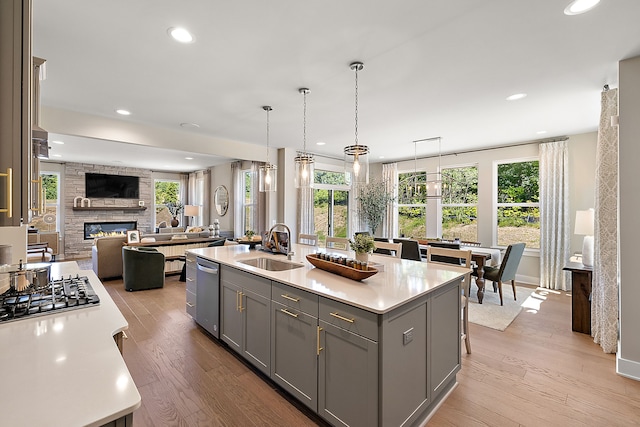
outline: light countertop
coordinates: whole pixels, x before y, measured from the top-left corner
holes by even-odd
[[[99,426],[133,412],[140,406],[141,398],[113,338],[116,333],[128,328],[127,322],[93,271],[89,270],[79,270],[76,262],[52,263],[51,279],[78,274],[89,278],[92,287],[100,299],[100,304],[95,306],[19,320],[0,324],[0,360],[3,382],[0,392],[1,425],[12,426]]]
[[[384,270],[362,281],[356,281],[313,267],[306,259],[306,255],[318,252],[326,252],[346,255],[354,259],[354,252],[320,248],[296,244],[292,246],[295,253],[290,262],[305,265],[301,268],[283,271],[269,271],[241,263],[240,261],[258,257],[268,257],[288,262],[285,255],[275,255],[255,249],[251,250],[245,245],[235,245],[187,250],[190,253],[282,283],[302,289],[379,314],[383,314],[457,279],[470,271],[462,267],[450,266],[407,260],[381,255],[370,255],[370,261],[384,264]]]

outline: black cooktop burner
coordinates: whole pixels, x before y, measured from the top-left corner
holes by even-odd
[[[21,292],[12,288],[0,295],[0,322],[16,320],[63,311],[84,308],[92,305],[99,304],[100,300],[91,286],[87,277],[74,276],[51,281],[46,287],[36,289],[31,285]]]

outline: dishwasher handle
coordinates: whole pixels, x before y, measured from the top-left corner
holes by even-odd
[[[199,270],[204,271],[204,272],[212,274],[218,274],[219,270],[218,267],[210,268],[212,267],[206,267],[200,264],[197,264],[198,271]]]

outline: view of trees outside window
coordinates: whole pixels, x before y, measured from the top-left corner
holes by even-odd
[[[163,221],[169,226],[173,217],[166,205],[168,203],[177,203],[180,199],[180,182],[176,180],[155,180],[155,213],[156,217],[155,221],[156,227]]]
[[[477,241],[477,213],[478,191],[478,171],[476,166],[466,166],[468,167],[447,168],[442,170],[442,198],[441,202],[442,214],[442,238],[451,240],[457,238],[463,241]]]
[[[314,177],[314,222],[315,230],[318,235],[319,245],[324,245],[327,236],[342,237],[348,237],[348,228],[349,218],[348,214],[349,192],[345,178],[344,173],[316,169]]]
[[[42,184],[45,201],[45,212],[33,217],[29,225],[43,231],[57,231],[59,204],[59,174],[55,173],[47,173],[45,172],[40,174],[42,180]],[[44,215],[49,214],[55,215],[56,222],[52,224],[48,224],[44,222]]]
[[[255,217],[257,209],[257,200],[254,193],[254,174],[251,170],[243,171],[244,190],[243,207],[243,225],[242,229],[245,233],[248,231],[252,231],[255,233],[260,233],[260,230],[253,230],[253,225],[255,222]]]
[[[539,181],[539,164],[538,160],[498,164],[497,201],[497,244],[502,247],[513,243],[524,242],[527,248],[540,248]]]
[[[426,219],[427,194],[426,187],[426,172],[419,172],[401,173],[398,174],[398,211],[399,233],[401,237],[422,238],[427,238]]]

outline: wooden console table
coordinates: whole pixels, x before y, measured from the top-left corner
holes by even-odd
[[[569,262],[562,270],[571,271],[572,279],[572,330],[580,333],[591,334],[591,307],[590,307],[592,283],[592,274],[593,268],[585,266],[581,263],[577,262]]]

